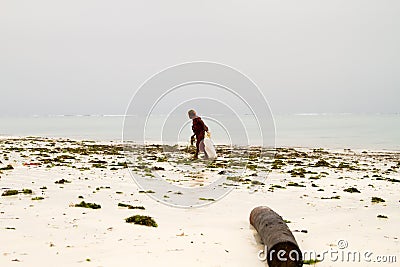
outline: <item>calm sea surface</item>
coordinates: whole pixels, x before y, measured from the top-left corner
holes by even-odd
[[[343,114],[299,114],[295,115],[274,115],[276,130],[275,141],[277,146],[316,147],[339,148],[370,149],[400,150],[400,114],[385,114],[365,115]],[[0,117],[0,136],[28,136],[59,137],[77,139],[106,140],[122,140],[124,116],[27,116],[25,117]],[[216,143],[229,143],[229,134],[223,128],[211,121],[205,121],[211,129],[213,138]],[[182,118],[179,118],[176,128],[178,142],[187,142],[191,134],[190,121],[186,121],[186,125],[182,125]],[[146,132],[146,140],[160,140],[160,127],[154,127]],[[228,131],[234,132],[239,131],[236,125],[230,125]],[[151,117],[152,121],[161,122],[166,118],[160,117]],[[246,131],[251,134],[257,131],[257,127],[249,127]],[[169,118],[168,127],[174,127],[174,118]],[[245,115],[242,121],[246,121]]]

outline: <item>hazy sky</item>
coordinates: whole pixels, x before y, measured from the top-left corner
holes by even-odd
[[[206,1],[170,0],[150,1],[70,0],[66,1],[42,0],[28,1],[0,0],[0,115],[49,114],[123,114],[134,91],[151,75],[171,65],[194,60],[214,61],[232,66],[249,76],[259,85],[275,113],[341,112],[400,112],[400,0],[370,0],[254,1],[234,0]]]

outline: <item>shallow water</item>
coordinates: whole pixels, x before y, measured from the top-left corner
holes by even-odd
[[[274,115],[276,129],[275,142],[277,146],[316,147],[366,149],[377,149],[400,150],[400,114],[294,114],[290,115]],[[77,139],[110,140],[122,140],[124,116],[27,116],[23,117],[0,117],[0,136],[30,136],[59,137]],[[231,136],[237,135],[236,140],[246,140],[250,138],[251,144],[257,144],[261,142],[257,126],[251,122],[252,116],[241,116],[242,123],[247,124],[244,135],[240,130],[242,126],[233,122],[233,118],[228,118],[221,115],[208,116],[216,119],[214,121],[204,119],[212,131],[212,137],[215,143],[222,144],[237,143]],[[184,117],[168,117],[168,129],[164,131],[174,135],[173,140],[184,144],[189,141],[191,133],[190,122]],[[153,141],[159,141],[163,132],[157,125],[161,125],[165,120],[165,116],[153,116],[148,120],[155,125],[146,130],[146,140]],[[225,121],[222,126],[215,121]]]

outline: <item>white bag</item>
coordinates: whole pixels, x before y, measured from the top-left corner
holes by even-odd
[[[217,157],[216,151],[213,143],[211,139],[210,138],[210,134],[207,132],[205,137],[203,141],[204,145],[204,148],[206,155],[207,153],[208,159],[216,159]]]

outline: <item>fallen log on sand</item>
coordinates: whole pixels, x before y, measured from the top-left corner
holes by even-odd
[[[253,209],[250,215],[250,224],[254,226],[261,238],[265,246],[263,259],[266,259],[269,267],[295,267],[302,266],[302,254],[292,233],[284,221],[281,216],[268,207],[264,206],[260,206]]]

